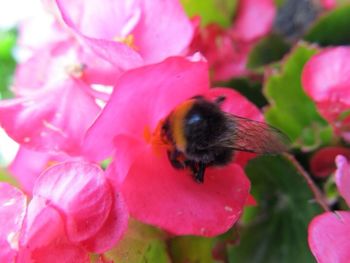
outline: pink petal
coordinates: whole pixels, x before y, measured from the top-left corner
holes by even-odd
[[[179,235],[191,234],[205,236],[214,236],[222,233],[229,229],[238,219],[241,213],[247,199],[250,185],[242,170],[239,166],[232,164],[222,168],[209,168],[206,172],[204,185],[196,183],[189,171],[175,170],[170,164],[165,152],[156,154],[150,149],[146,149],[142,155],[135,161],[128,174],[122,186],[122,191],[124,195],[132,216],[141,221],[158,226],[172,233]]]
[[[328,101],[350,102],[350,93],[348,92],[348,88],[350,81],[350,48],[346,47],[337,47],[333,48],[327,48],[311,58],[304,67],[302,75],[302,82],[306,93],[317,102]]]
[[[115,194],[114,203],[111,210],[109,215],[104,224],[99,231],[94,236],[87,240],[84,240],[81,244],[86,249],[91,252],[98,253],[102,253],[110,249],[115,246],[117,242],[121,239],[127,228],[128,220],[128,213],[126,205],[120,194]]]
[[[18,239],[20,231],[22,227],[22,223],[26,212],[26,198],[24,194],[20,191],[14,187],[8,184],[4,183],[0,183],[0,262],[13,262],[18,250]]]
[[[340,155],[336,157],[336,161],[337,169],[335,175],[336,182],[338,189],[338,190],[341,195],[345,200],[347,203],[349,207],[350,205],[350,166],[347,159],[344,156]]]
[[[209,81],[206,63],[202,62],[191,62],[184,58],[176,57],[166,59],[161,63],[152,65],[129,71],[120,78],[106,106],[94,124],[89,130],[85,139],[86,154],[92,156],[91,158],[95,160],[102,160],[109,156],[113,150],[113,141],[115,136],[119,134],[124,134],[131,135],[144,140],[144,135],[145,129],[154,130],[161,119],[168,115],[171,110],[182,101],[191,97],[202,93],[208,90]]]
[[[222,104],[222,108],[225,112],[242,117],[258,121],[263,121],[264,119],[262,114],[258,108],[251,102],[245,97],[238,92],[234,90],[228,88],[216,87],[218,88],[211,89],[207,92],[204,95],[211,99],[221,96],[225,96],[225,100]]]
[[[134,50],[125,44],[112,40],[117,37],[124,37],[119,31],[128,18],[125,14],[132,15],[127,12],[123,14],[129,7],[122,1],[115,1],[111,0],[109,4],[101,5],[99,1],[79,2],[78,6],[71,8],[71,1],[61,0],[56,0],[57,5],[63,20],[67,25],[80,39],[90,47],[92,51],[102,58],[110,62],[117,67],[125,70],[136,67],[141,66],[143,63],[142,57]],[[86,12],[81,12],[82,9]],[[76,12],[75,14],[71,12]]]
[[[329,146],[331,147],[326,147],[319,150],[313,155],[310,161],[310,169],[313,175],[320,177],[324,177],[328,176],[336,170],[336,166],[334,162],[336,156],[339,155],[343,155],[349,158],[350,158],[350,149],[349,149],[342,147],[337,147]]]
[[[102,5],[97,1],[93,1],[85,2],[79,1],[72,4],[72,1],[60,0],[56,0],[57,4],[64,22],[77,34],[99,55],[124,69],[128,69],[139,66],[145,61],[147,63],[154,63],[159,62],[172,55],[178,55],[185,51],[192,38],[193,30],[192,24],[184,12],[179,2],[170,0],[146,1],[121,1],[111,0]],[[131,47],[116,41],[117,38],[122,39],[128,36],[134,37],[134,42]],[[162,13],[162,16],[154,16],[155,13]]]
[[[89,263],[88,256],[85,250],[73,244],[68,241],[65,233],[63,219],[58,211],[49,205],[45,199],[38,197],[34,197],[31,201],[28,207],[28,211],[25,222],[20,241],[21,245],[20,253],[18,257],[19,262],[62,262],[63,257],[65,262]]]
[[[343,262],[348,262],[350,257],[350,243],[348,242],[350,233],[350,212],[340,212],[342,211],[335,213],[328,212],[318,216],[313,219],[309,226],[308,235],[308,239],[309,245],[313,254],[316,258],[318,263]]]
[[[349,137],[350,125],[350,116],[346,116],[342,117],[342,114],[347,112],[350,107],[350,92],[347,91],[350,83],[350,48],[346,47],[337,47],[335,48],[329,48],[322,51],[318,54],[312,57],[305,66],[302,75],[302,81],[305,92],[315,101],[319,112],[333,127],[336,133],[342,136],[346,141]],[[332,64],[328,62],[332,60]]]
[[[136,47],[139,47],[139,52],[147,64],[159,62],[170,56],[184,54],[190,44],[194,33],[194,29],[189,19],[186,15],[179,1],[167,0],[156,0],[150,1],[144,0],[140,2],[140,6],[142,13],[140,21],[132,33],[135,35],[135,43]],[[162,14],[157,16],[153,14]]]
[[[253,41],[263,36],[269,32],[272,26],[275,16],[276,12],[276,8],[273,0],[241,0],[238,2],[237,17],[235,18],[234,25],[232,31],[234,38],[240,41],[248,42]]]
[[[52,90],[44,90],[36,93],[30,96],[9,100],[0,101],[0,124],[13,139],[19,143],[35,150],[46,150],[65,151],[74,154],[78,154],[82,137],[86,130],[92,123],[100,109],[95,103],[94,99],[83,91],[89,87],[80,81],[71,79],[61,83],[57,83],[58,86]],[[74,97],[74,103],[69,102]]]
[[[31,194],[36,179],[46,166],[50,158],[49,154],[30,150],[21,146],[14,160],[10,165],[9,169],[11,173],[21,185],[21,189],[23,189],[26,193]]]
[[[44,172],[37,180],[33,190],[34,196],[39,196],[45,198],[63,213],[68,237],[72,242],[78,242],[89,238],[98,232],[104,224],[110,212],[112,203],[112,196],[110,186],[106,180],[103,171],[97,166],[92,164],[81,162],[68,162],[53,166]]]

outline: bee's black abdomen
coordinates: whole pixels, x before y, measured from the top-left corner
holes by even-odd
[[[208,101],[204,99],[199,98],[194,104],[185,117],[184,132],[187,143],[186,152],[186,156],[196,161],[201,161],[209,165],[225,165],[231,161],[233,152],[231,149],[221,147],[219,142],[222,135],[227,132],[227,119],[222,111],[217,104]]]

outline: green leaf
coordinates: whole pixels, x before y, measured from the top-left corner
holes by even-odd
[[[13,97],[9,88],[12,78],[13,73],[16,65],[16,63],[12,55],[12,50],[16,42],[16,35],[17,35],[15,31],[11,31],[3,32],[0,31],[0,99]]]
[[[315,202],[310,202],[314,198],[307,184],[293,163],[287,158],[283,156],[263,156],[250,161],[246,167],[246,172],[250,179],[252,184],[252,193],[258,202],[258,207],[249,208],[250,217],[241,228],[241,239],[239,245],[229,248],[229,254],[230,262],[269,263],[274,263],[315,262],[309,250],[307,242],[307,228],[311,218],[323,212]]]
[[[187,14],[191,17],[199,15],[201,18],[201,23],[203,26],[212,23],[217,23],[224,27],[228,27],[232,24],[232,20],[237,2],[237,0],[180,0]]]
[[[117,244],[115,248],[105,254],[106,257],[113,260],[116,263],[122,263],[126,262],[131,263],[146,263],[153,262],[166,263],[170,263],[170,259],[167,253],[166,247],[165,238],[164,234],[159,230],[150,226],[142,224],[134,220],[129,220],[129,226],[127,232],[121,241]]]
[[[256,69],[270,63],[275,62],[283,58],[284,55],[290,50],[290,46],[281,36],[277,35],[269,35],[259,41],[249,55],[247,66],[252,69]]]
[[[169,245],[171,253],[173,263],[184,263],[182,262],[191,263],[195,263],[199,262],[204,263],[211,263],[215,262],[213,258],[212,253],[214,243],[214,239],[200,237],[188,236],[182,237],[176,237],[169,241]]]
[[[328,124],[319,114],[314,103],[305,93],[302,87],[301,80],[301,75],[304,64],[318,51],[314,48],[304,43],[298,45],[286,59],[281,69],[274,70],[268,78],[265,83],[264,89],[266,97],[272,106],[266,110],[265,115],[267,122],[283,131],[289,137],[296,147],[300,147],[306,150],[310,150],[327,143],[332,139],[332,131]]]
[[[317,43],[322,46],[335,45],[350,45],[350,36],[349,32],[350,24],[350,4],[333,10],[327,13],[323,16],[313,25],[309,31],[305,36],[304,39],[310,42]]]

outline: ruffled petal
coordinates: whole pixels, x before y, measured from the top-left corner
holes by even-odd
[[[4,183],[0,183],[0,262],[13,262],[18,250],[19,245],[18,240],[23,221],[26,211],[26,198],[24,194],[20,191],[14,187],[8,184]]]
[[[121,239],[127,228],[128,222],[128,213],[126,205],[121,195],[119,194],[115,194],[115,198],[113,200],[113,205],[109,215],[104,224],[101,228],[94,236],[87,240],[84,240],[81,244],[86,249],[91,252],[98,253],[102,253],[110,249],[115,246],[117,242]]]
[[[165,152],[163,153],[155,154],[151,149],[147,149],[134,163],[129,172],[122,186],[122,192],[128,205],[131,215],[141,221],[158,226],[172,233],[179,235],[191,234],[205,236],[214,236],[222,233],[229,229],[237,220],[241,214],[249,193],[250,184],[243,171],[239,166],[233,164],[220,168],[208,168],[206,172],[204,183],[200,184],[196,183],[189,171],[175,170],[170,164]]]
[[[343,198],[344,198],[350,208],[350,166],[347,159],[344,156],[340,155],[336,157],[336,161],[337,169],[335,175],[336,182],[338,189],[339,192]]]
[[[344,263],[349,261],[350,255],[350,243],[348,242],[350,234],[350,212],[338,212],[336,213],[330,213],[332,212],[325,213],[314,218],[310,224],[308,230],[308,239],[309,245],[313,254],[316,258],[318,263],[326,263],[335,262]]]
[[[63,257],[65,262],[71,263],[75,262],[80,263],[85,263],[89,262],[87,253],[84,249],[69,242],[66,236],[63,219],[60,214],[56,209],[49,205],[45,198],[35,197],[30,202],[23,229],[21,233],[20,242],[21,248],[18,257],[18,262],[51,262],[55,263],[62,262]]]
[[[81,162],[68,162],[53,166],[44,172],[37,180],[33,190],[33,195],[43,197],[54,206],[58,208],[63,213],[66,226],[67,235],[70,240],[74,242],[78,242],[89,238],[98,232],[104,224],[110,212],[112,203],[112,194],[110,186],[106,180],[103,171],[97,166],[92,164]]]
[[[108,102],[102,112],[88,132],[85,141],[86,154],[95,160],[102,160],[112,154],[114,137],[120,134],[125,134],[133,136],[144,141],[144,133],[146,129],[152,132],[156,127],[161,119],[168,115],[173,108],[181,102],[191,97],[202,93],[208,90],[209,86],[209,82],[207,68],[207,64],[203,62],[192,62],[180,57],[175,57],[167,59],[161,63],[152,65],[129,71],[120,78]]]

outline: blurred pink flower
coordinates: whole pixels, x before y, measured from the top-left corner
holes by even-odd
[[[216,24],[211,24],[203,28],[200,27],[198,18],[194,18],[193,22],[196,26],[196,30],[194,38],[191,45],[191,50],[195,52],[200,51],[206,58],[210,66],[213,70],[213,76],[214,80],[227,80],[231,78],[248,74],[250,72],[246,67],[248,56],[255,44],[264,36],[270,32],[275,17],[276,9],[274,2],[271,0],[240,0],[238,3],[237,14],[233,22],[233,26],[229,29],[225,29]]]
[[[349,112],[350,108],[350,94],[349,90],[350,80],[350,48],[346,47],[337,47],[333,48],[327,48],[311,58],[304,67],[302,75],[302,83],[305,91],[315,102],[318,110],[323,117],[332,125],[335,132],[346,140],[350,142],[350,116]]]
[[[311,158],[310,163],[310,169],[313,175],[319,177],[326,177],[330,175],[336,170],[336,166],[334,162],[335,157],[338,155],[342,155],[348,158],[350,158],[350,149],[344,147],[336,146],[328,146],[330,147],[326,147],[322,148],[315,153]]]
[[[338,263],[348,262],[350,257],[350,245],[348,241],[350,233],[350,211],[337,211],[336,213],[328,212],[318,216],[313,219],[309,226],[308,237],[309,245],[313,254],[319,263],[340,262]],[[336,173],[336,183],[340,194],[345,200],[349,207],[350,205],[350,166],[345,157],[338,155],[336,159],[337,168]]]
[[[250,184],[241,167],[233,162],[228,166],[220,168],[208,168],[204,184],[197,184],[187,171],[173,169],[168,159],[166,150],[156,143],[159,124],[178,104],[196,95],[204,95],[209,99],[213,99],[221,95],[225,95],[226,99],[222,106],[224,111],[260,121],[262,117],[257,108],[237,92],[223,88],[209,89],[209,82],[206,62],[192,62],[186,59],[177,57],[167,59],[161,63],[133,70],[126,73],[121,77],[109,101],[99,117],[87,134],[86,143],[87,149],[95,154],[97,159],[107,157],[113,150],[115,159],[108,169],[108,176],[120,187],[132,216],[141,221],[158,226],[174,234],[192,234],[206,236],[213,236],[224,232],[230,228],[238,219],[247,200],[249,193]]]
[[[16,251],[18,262],[61,262],[63,257],[67,262],[89,262],[88,252],[102,253],[114,246],[126,229],[128,216],[126,208],[122,199],[106,178],[103,171],[96,165],[80,162],[68,162],[53,166],[44,172],[36,181],[33,191],[33,197],[28,205],[23,222],[18,223]],[[20,211],[16,211],[16,216],[21,215]],[[0,254],[7,251],[1,248]],[[1,232],[1,237],[8,232]],[[26,211],[24,203],[23,214]]]
[[[335,8],[337,4],[337,1],[335,0],[320,0],[320,3],[323,8],[329,10]]]
[[[75,33],[78,38],[89,46],[94,52],[114,65],[124,70],[134,68],[146,64],[159,62],[170,56],[185,54],[192,38],[193,30],[192,24],[184,12],[178,0],[158,0],[150,1],[144,0],[138,1],[134,0],[130,1],[111,0],[101,4],[101,1],[86,1],[78,0],[74,1],[60,0],[56,0],[59,13],[66,25]]]

